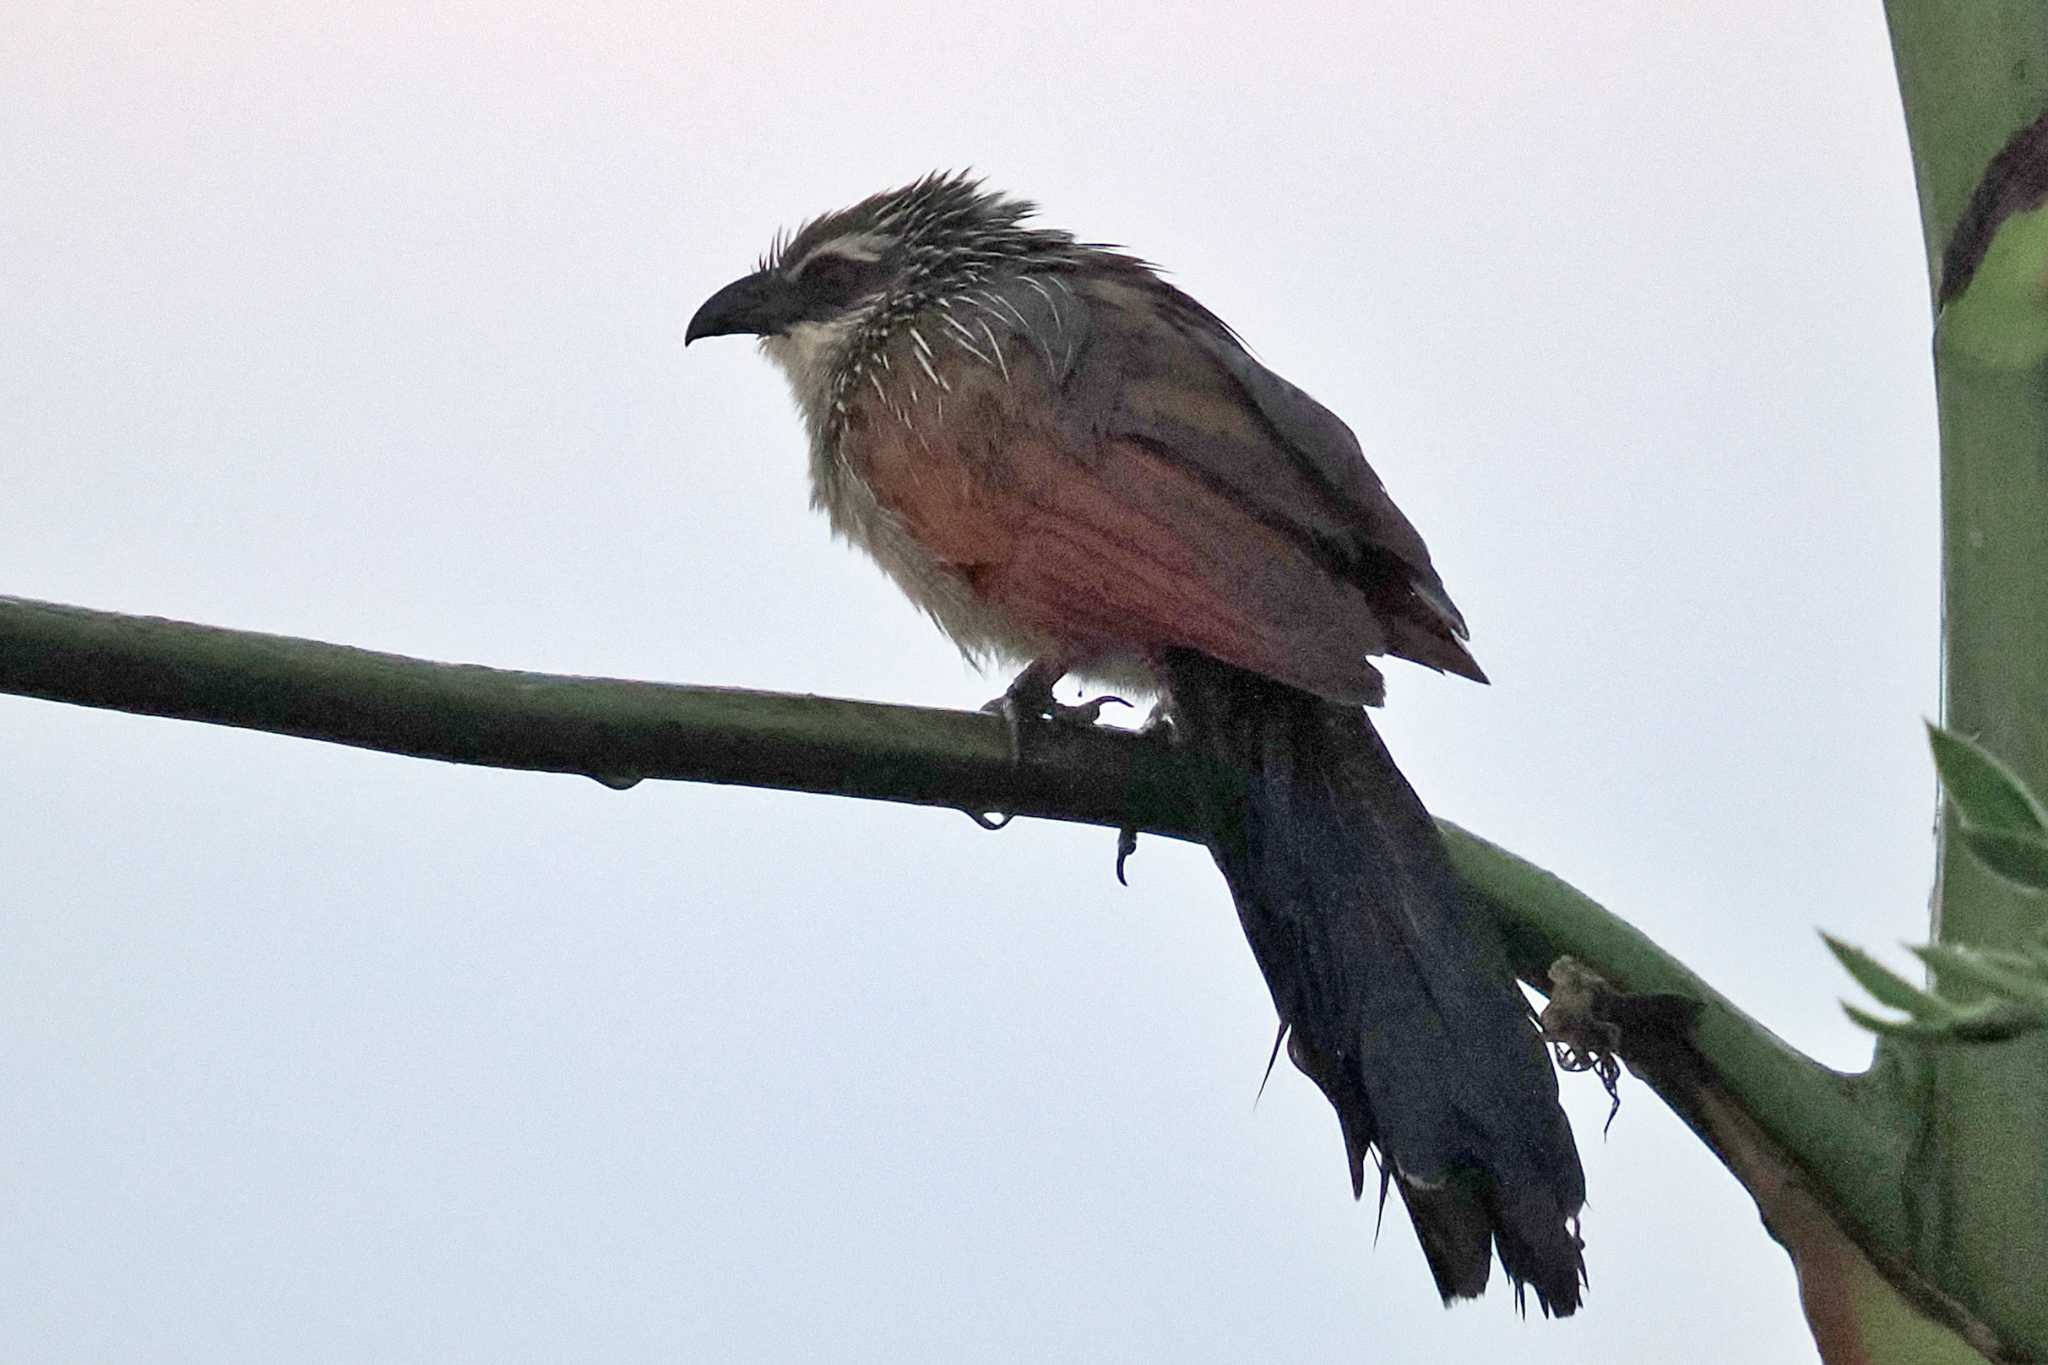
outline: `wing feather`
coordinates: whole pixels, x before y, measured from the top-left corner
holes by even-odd
[[[1170,452],[1241,505],[1245,514],[1303,543],[1332,572],[1349,578],[1370,595],[1388,623],[1389,651],[1431,666],[1484,680],[1462,644],[1468,628],[1432,564],[1426,545],[1369,465],[1349,427],[1321,404],[1250,356],[1227,327],[1186,296],[1148,273],[1131,271],[1092,280],[1079,290],[1090,307],[1088,352],[1064,388],[1063,427],[1076,438],[1088,433],[1138,440]]]
[[[964,583],[973,600],[1016,627],[1015,636],[1057,642],[1078,656],[1190,649],[1333,699],[1377,703],[1384,685],[1368,656],[1390,654],[1483,680],[1420,537],[1389,499],[1340,420],[1247,356],[1220,322],[1134,264],[1129,281],[1013,279],[956,299],[987,346],[938,348],[947,383],[943,421],[864,421],[860,478],[938,573]]]

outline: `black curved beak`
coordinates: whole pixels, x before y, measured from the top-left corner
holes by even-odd
[[[734,334],[773,335],[802,317],[804,301],[798,291],[776,270],[758,271],[724,286],[705,301],[690,320],[685,333],[685,345],[702,337]]]

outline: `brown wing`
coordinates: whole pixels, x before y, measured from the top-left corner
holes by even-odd
[[[1335,699],[1377,703],[1383,686],[1367,655],[1387,648],[1381,626],[1366,597],[1171,458],[1131,441],[1099,441],[1083,458],[1051,434],[1011,421],[991,431],[957,383],[945,422],[915,429],[893,420],[872,424],[862,442],[861,473],[877,499],[939,570],[965,581],[978,605],[1009,623],[1012,632],[1048,639],[1077,658],[1191,649]]]
[[[977,592],[1015,617],[1085,650],[1090,644],[1146,652],[1185,647],[1334,699],[1378,703],[1383,691],[1380,675],[1366,657],[1387,647],[1369,602],[1170,457],[1131,441],[1104,441],[1080,470],[1062,453],[1035,446],[1014,452],[1018,458],[1058,472],[1009,510],[1017,528],[1011,554],[976,577]]]
[[[1384,652],[1482,681],[1485,677],[1463,645],[1465,622],[1447,594],[1420,535],[1387,494],[1348,427],[1319,403],[1254,360],[1212,314],[1147,272],[1125,270],[1098,276],[1079,288],[1089,312],[1089,343],[1062,383],[1064,427],[1074,435],[1091,432],[1138,441],[1168,454],[1242,506],[1244,513],[1295,541],[1330,572],[1364,591],[1384,623]]]
[[[914,401],[856,400],[853,447],[866,486],[938,570],[964,582],[977,604],[1025,634],[1056,643],[1078,656],[1188,648],[1333,699],[1377,702],[1384,688],[1367,656],[1392,653],[1447,671],[1484,677],[1457,640],[1458,622],[1416,536],[1357,456],[1346,487],[1291,448],[1246,389],[1192,333],[1154,312],[1130,317],[1115,298],[1063,296],[1064,310],[1052,317],[1050,294],[1012,293],[1017,330],[996,345],[999,364],[945,345],[924,350],[946,385]],[[924,363],[905,343],[889,373],[915,375]]]

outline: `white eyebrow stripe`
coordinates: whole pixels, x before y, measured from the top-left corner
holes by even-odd
[[[794,279],[813,261],[828,254],[870,265],[880,261],[890,239],[869,233],[844,234],[819,244],[785,269],[786,275]]]

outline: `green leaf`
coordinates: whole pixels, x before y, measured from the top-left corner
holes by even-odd
[[[1914,985],[1890,970],[1862,949],[1823,933],[1824,941],[1843,968],[1879,1003],[1921,1018],[1936,1021],[1951,1019],[1961,1013],[1957,1007]],[[1855,1018],[1858,1012],[1846,1006]]]
[[[1888,1019],[1872,1014],[1845,1002],[1842,1007],[1849,1018],[1863,1028],[1883,1036],[1924,1041],[1951,1041],[1953,1037],[1948,1024],[1911,1019],[1903,1020]]]
[[[1966,823],[1960,832],[1966,847],[1993,873],[2017,886],[2030,891],[2048,891],[2048,839],[2020,833],[1975,827]]]
[[[1916,1019],[1897,1020],[1880,1017],[1845,1003],[1843,1010],[1858,1025],[1882,1036],[1934,1043],[1993,1043],[2006,1041],[2048,1027],[2048,1013],[1995,1001],[1987,1007],[1966,1012],[1951,1020],[1938,1022]]]
[[[2016,774],[1980,746],[1951,731],[1930,723],[1926,730],[1941,783],[1966,824],[1980,829],[2040,835],[2048,833],[2048,813]]]
[[[2048,1010],[2004,1001],[1994,1001],[1979,1009],[1971,1010],[1958,1020],[1945,1026],[1957,1041],[1977,1043],[2001,1042],[2048,1027]]]
[[[1965,982],[2015,1003],[2048,1009],[2048,974],[2014,964],[2011,955],[1994,955],[1948,944],[1931,944],[1909,949],[1939,974],[1944,986],[1953,981]]]

